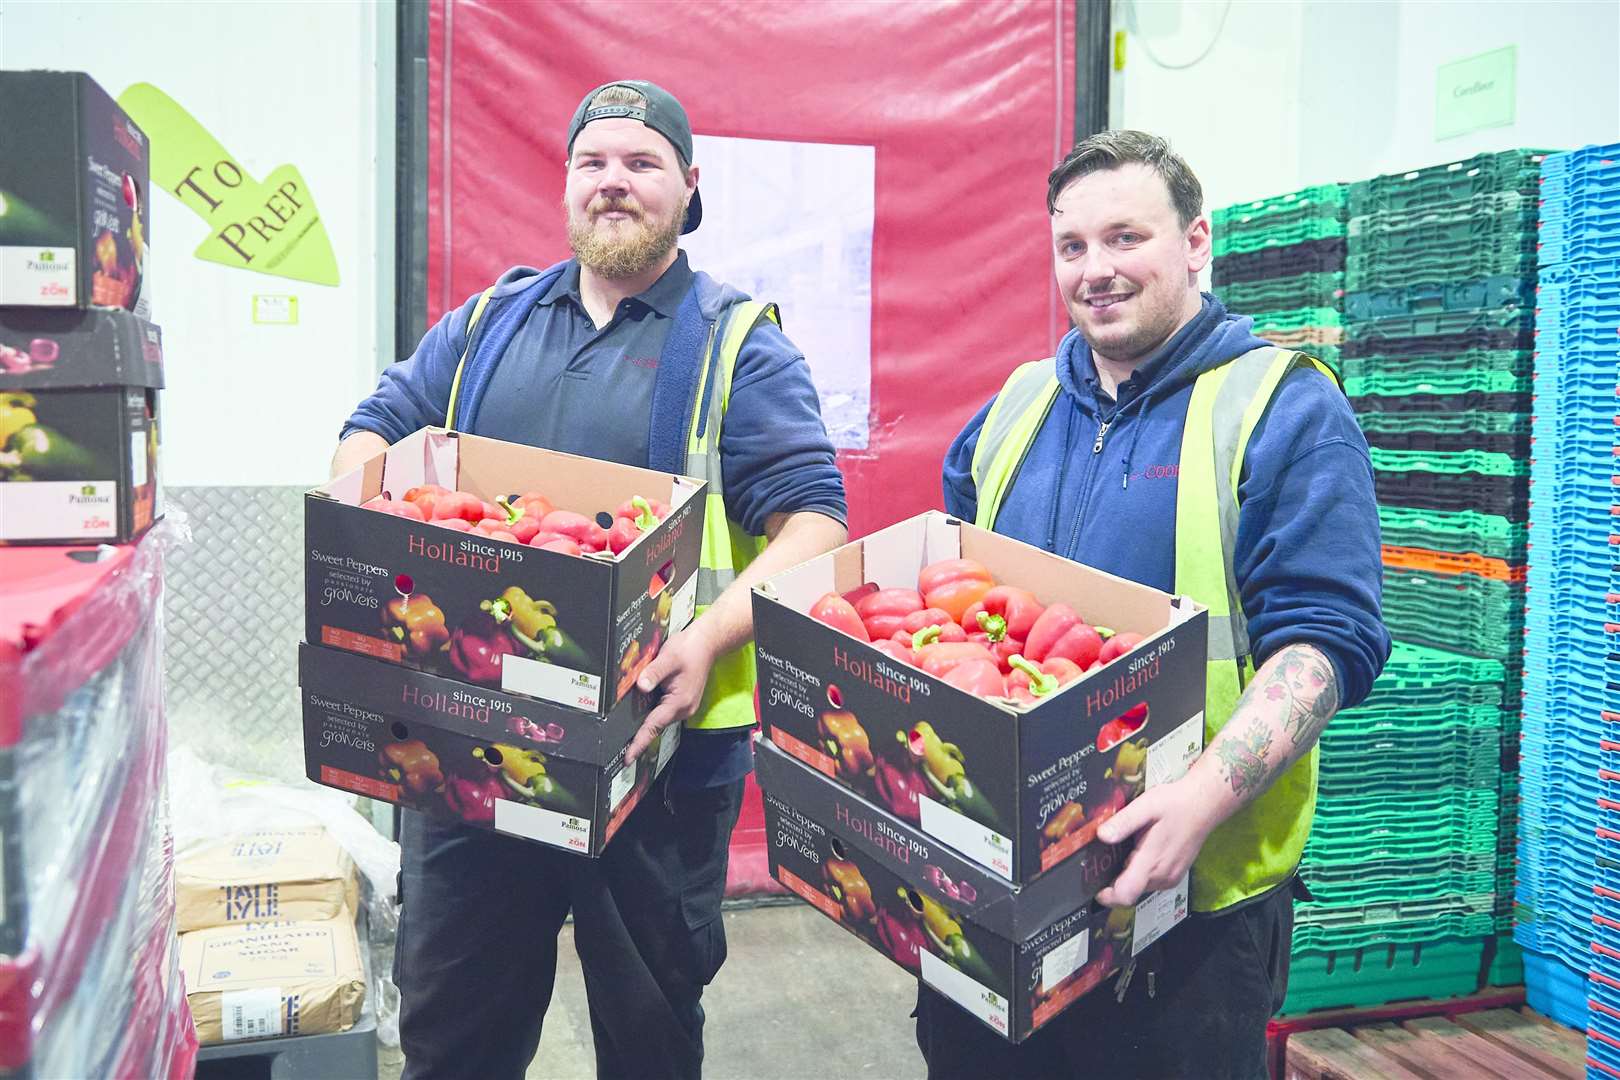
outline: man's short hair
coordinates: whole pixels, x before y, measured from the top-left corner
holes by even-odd
[[[1092,173],[1116,169],[1131,163],[1142,164],[1158,175],[1164,182],[1183,228],[1189,226],[1203,212],[1203,195],[1201,184],[1185,161],[1173,151],[1165,139],[1142,131],[1121,129],[1103,131],[1080,141],[1048,176],[1047,206],[1049,214],[1054,213],[1057,198],[1069,184]]]

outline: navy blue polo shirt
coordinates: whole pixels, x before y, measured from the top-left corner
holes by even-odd
[[[544,294],[511,343],[494,372],[481,403],[476,427],[481,435],[639,467],[647,467],[649,416],[659,360],[677,311],[692,286],[694,275],[683,251],[670,268],[646,291],[621,301],[608,324],[598,330],[585,308],[580,292],[578,262],[572,262]],[[687,730],[670,768],[672,781],[680,787],[705,787],[738,780],[752,768],[747,729],[709,733]],[[671,422],[684,423],[685,417],[672,417]]]

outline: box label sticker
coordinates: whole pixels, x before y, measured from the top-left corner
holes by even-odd
[[[1010,1001],[974,980],[930,952],[920,951],[921,975],[924,982],[988,1024],[1004,1036],[1009,1030]]]
[[[623,767],[610,779],[608,804],[610,813],[615,812],[623,800],[635,787],[636,770],[633,764],[627,767]]]
[[[1191,718],[1154,743],[1148,750],[1146,784],[1148,788],[1177,780],[1184,776],[1201,754],[1203,747],[1203,724],[1204,714],[1201,710]]]
[[[252,298],[252,323],[260,325],[295,325],[299,322],[297,297],[292,295],[266,294],[254,294]]]
[[[221,994],[221,1014],[223,1038],[227,1041],[272,1037],[282,1035],[281,992],[279,988],[267,987],[236,991],[226,991]]]
[[[578,708],[594,711],[600,706],[602,681],[598,676],[566,667],[508,654],[502,658],[501,689],[507,692],[519,693]]]
[[[1010,881],[1012,877],[1012,866],[1014,846],[1012,840],[985,826],[927,797],[918,798],[923,831]]]
[[[1173,888],[1159,891],[1137,904],[1132,946],[1132,956],[1138,955],[1171,928],[1186,918],[1189,910],[1189,875],[1184,875]]]
[[[117,482],[106,480],[46,481],[0,483],[0,539],[10,540],[67,539],[106,539],[116,536],[119,511]]]
[[[9,246],[0,246],[0,305],[47,306],[74,306],[76,302],[75,250],[71,248],[43,248],[36,246]]]
[[[131,485],[136,488],[144,487],[148,480],[148,462],[146,450],[146,434],[144,430],[130,432],[131,468]]]
[[[495,830],[583,853],[589,853],[591,822],[586,819],[512,801],[501,799],[495,801]]]
[[[669,631],[671,635],[685,628],[695,616],[695,603],[698,575],[695,571],[675,593],[672,601],[670,627]]]
[[[684,729],[679,723],[665,729],[660,739],[655,765],[655,773],[661,772],[675,752],[681,741]]]
[[[1076,971],[1083,967],[1089,960],[1090,929],[1082,925],[1081,930],[1049,952],[1042,960],[1042,989],[1050,992]]]

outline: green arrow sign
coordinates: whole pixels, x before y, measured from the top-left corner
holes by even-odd
[[[136,83],[124,91],[117,101],[151,139],[151,178],[154,186],[170,192],[203,219],[211,233],[194,254],[198,258],[229,266],[324,285],[339,285],[339,274],[334,254],[311,193],[298,170],[292,165],[280,165],[263,181],[255,180],[220,143],[171,97],[149,83]]]

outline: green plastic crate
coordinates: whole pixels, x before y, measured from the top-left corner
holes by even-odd
[[[1372,464],[1376,470],[1391,472],[1417,471],[1452,474],[1469,472],[1498,477],[1528,477],[1530,464],[1528,459],[1517,459],[1506,454],[1475,450],[1463,451],[1402,451],[1371,447],[1370,453]]]
[[[1493,784],[1499,771],[1500,751],[1498,729],[1442,728],[1438,730],[1407,732],[1392,726],[1371,737],[1348,732],[1334,732],[1332,724],[1322,739],[1319,763],[1319,798],[1330,798],[1346,782],[1379,780],[1391,790],[1426,790],[1437,781],[1455,787],[1479,787]],[[1422,769],[1414,768],[1414,762],[1422,762]]]
[[[1267,331],[1296,331],[1314,328],[1333,328],[1342,326],[1342,315],[1338,309],[1331,307],[1303,307],[1287,310],[1266,312],[1253,315],[1255,333],[1263,336]]]
[[[1500,372],[1528,381],[1534,370],[1534,351],[1529,349],[1479,349],[1444,355],[1429,354],[1413,356],[1382,354],[1344,358],[1339,369],[1342,378],[1347,380],[1376,376],[1401,377],[1429,372],[1462,370]]]
[[[1502,987],[1512,987],[1524,984],[1525,978],[1522,949],[1511,936],[1511,918],[1506,927],[1499,926],[1487,959],[1488,963],[1485,981],[1485,986]]]
[[[1331,218],[1344,216],[1347,203],[1347,184],[1326,184],[1313,186],[1278,196],[1235,204],[1211,212],[1212,223],[1217,229],[1246,230],[1284,225],[1309,218],[1322,217]]]
[[[1434,311],[1350,321],[1346,324],[1353,339],[1359,342],[1375,340],[1398,340],[1439,335],[1454,335],[1509,330],[1524,332],[1533,329],[1534,308],[1510,304],[1493,308],[1456,311]]]
[[[1356,240],[1366,241],[1440,227],[1453,227],[1458,238],[1500,235],[1504,233],[1529,231],[1533,244],[1540,194],[1514,191],[1497,191],[1477,195],[1469,199],[1416,207],[1408,211],[1387,210],[1348,216],[1347,235]]]
[[[1321,950],[1296,948],[1292,951],[1287,994],[1281,1013],[1290,1016],[1322,1009],[1368,1007],[1397,1001],[1458,996],[1474,992],[1481,982],[1486,945],[1494,938],[1481,936],[1461,938],[1445,937],[1423,942],[1369,946],[1358,949]]]
[[[1496,929],[1496,917],[1490,912],[1449,911],[1416,919],[1370,922],[1339,930],[1306,921],[1306,904],[1297,904],[1295,911],[1295,922],[1292,941],[1294,951],[1359,949],[1394,944],[1412,944],[1433,940],[1437,937],[1480,937],[1492,934]]]
[[[1465,280],[1502,275],[1535,276],[1538,270],[1534,247],[1516,239],[1507,242],[1480,246],[1451,246],[1444,242],[1431,240],[1433,246],[1400,252],[1386,251],[1375,245],[1365,247],[1347,256],[1345,264],[1345,288],[1347,292],[1412,286],[1439,280]]]
[[[1346,223],[1342,217],[1310,217],[1284,224],[1236,232],[1216,230],[1212,245],[1214,257],[1257,251],[1268,248],[1281,247],[1311,241],[1346,236]]]
[[[1353,216],[1385,211],[1408,212],[1501,192],[1535,195],[1539,189],[1541,163],[1547,152],[1540,150],[1509,150],[1404,172],[1384,175],[1348,184],[1346,203],[1349,214]]]
[[[1493,394],[1529,394],[1532,388],[1532,379],[1499,370],[1437,367],[1433,368],[1412,368],[1396,372],[1383,372],[1345,379],[1346,393],[1353,398],[1366,396],[1458,395],[1470,393]]]
[[[1343,272],[1313,272],[1282,278],[1236,282],[1217,287],[1214,291],[1229,309],[1260,318],[1261,313],[1305,307],[1338,307],[1343,293],[1344,277]]]
[[[1326,903],[1347,904],[1373,903],[1399,899],[1494,890],[1496,878],[1489,868],[1469,872],[1427,869],[1417,860],[1390,860],[1373,864],[1363,872],[1353,865],[1337,871],[1319,866],[1302,867],[1306,883],[1314,896]]]
[[[1398,434],[1421,433],[1465,435],[1471,434],[1494,435],[1528,435],[1532,426],[1530,416],[1522,413],[1494,412],[1476,409],[1464,409],[1454,412],[1432,412],[1398,413],[1383,411],[1369,411],[1358,414],[1358,421],[1363,431],[1372,434]]]

